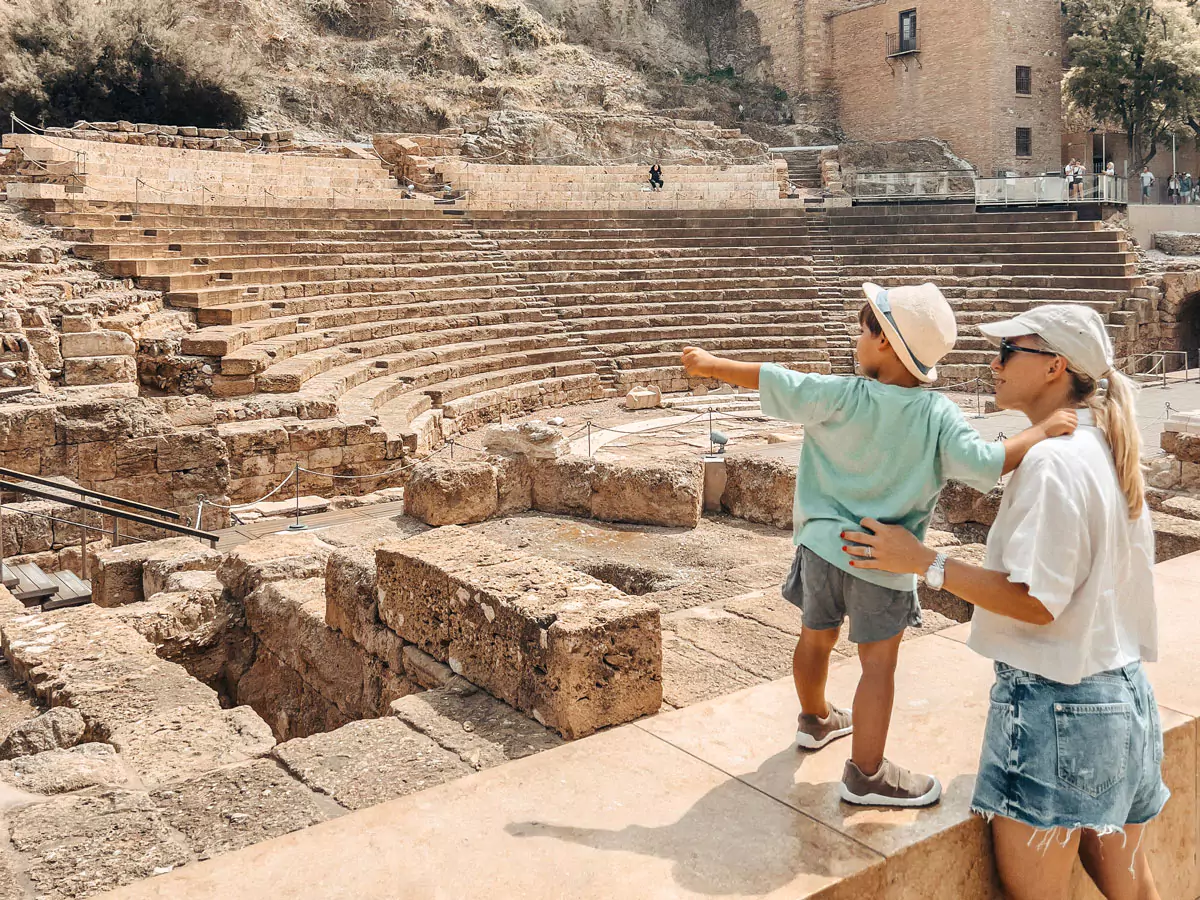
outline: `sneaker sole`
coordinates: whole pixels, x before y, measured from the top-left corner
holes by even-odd
[[[934,784],[928,792],[920,797],[910,798],[902,798],[888,797],[872,793],[861,795],[853,794],[844,783],[839,783],[839,794],[842,801],[856,805],[911,808],[934,805],[940,798],[942,790],[941,783],[935,779]]]
[[[853,725],[848,727],[832,731],[820,740],[805,732],[797,730],[796,739],[797,746],[801,749],[810,750],[817,750],[822,748],[834,740],[849,734],[853,732]]]

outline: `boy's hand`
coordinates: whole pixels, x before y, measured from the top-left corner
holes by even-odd
[[[1046,438],[1070,435],[1076,430],[1078,423],[1077,412],[1073,409],[1059,409],[1038,424],[1038,428],[1043,432]]]
[[[686,347],[683,352],[681,361],[687,375],[698,377],[713,377],[716,366],[716,357],[708,352],[696,347]]]

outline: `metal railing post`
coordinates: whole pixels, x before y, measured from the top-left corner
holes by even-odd
[[[300,487],[299,474],[300,468],[297,462],[293,467],[294,489],[294,523],[288,526],[288,530],[295,531],[302,530],[306,527],[300,521]]]

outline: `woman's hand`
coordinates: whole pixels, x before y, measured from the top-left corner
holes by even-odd
[[[902,526],[886,525],[869,517],[861,520],[862,527],[872,533],[845,531],[840,534],[843,539],[862,546],[843,545],[843,550],[853,558],[849,564],[855,569],[873,569],[900,574],[924,574],[936,557],[936,553],[923,545],[914,535]]]
[[[697,347],[686,347],[683,352],[681,361],[687,375],[698,377],[713,377],[715,372],[717,357]]]

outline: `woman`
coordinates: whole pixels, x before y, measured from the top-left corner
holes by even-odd
[[[661,165],[657,162],[650,167],[650,181],[651,189],[657,191],[661,191],[664,184]]]
[[[1059,409],[1076,408],[1079,426],[1073,435],[1045,441],[1031,450],[1010,480],[988,539],[986,569],[954,560],[923,546],[905,529],[864,520],[873,534],[847,532],[853,566],[916,574],[976,605],[969,646],[995,661],[996,673],[972,809],[991,821],[998,872],[1007,897],[1017,900],[1058,900],[1065,896],[1075,856],[1108,900],[1159,900],[1142,845],[1147,823],[1158,815],[1170,794],[1161,778],[1162,736],[1154,696],[1140,662],[1157,658],[1153,571],[1154,538],[1146,506],[1131,382],[1113,369],[1112,349],[1102,318],[1083,304],[1040,306],[1007,321],[979,326],[1001,349],[993,363],[997,407],[1017,409],[1037,422]]]

